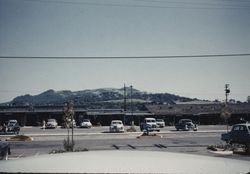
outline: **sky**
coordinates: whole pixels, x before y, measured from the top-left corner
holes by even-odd
[[[190,55],[250,53],[250,1],[244,0],[206,0],[202,1],[192,0],[105,0],[0,0],[0,102],[7,102],[20,95],[28,94],[35,95],[49,89],[60,90],[70,90],[75,91],[108,87],[121,88],[125,84],[140,90],[154,93],[159,92],[165,92],[187,97],[211,100],[224,100],[224,85],[229,83],[231,91],[229,97],[236,100],[245,101],[250,94],[250,56],[239,57],[184,58],[158,59],[154,58],[150,59],[56,59],[35,58],[31,59],[11,59],[6,57],[10,56],[25,57],[71,57],[78,56],[83,57],[148,56]]]

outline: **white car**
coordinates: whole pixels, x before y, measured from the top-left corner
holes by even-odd
[[[154,118],[146,118],[145,117],[144,122],[141,123],[140,127],[141,131],[148,131],[152,132],[153,131],[158,131],[159,133],[160,129],[157,125],[156,123],[156,119]]]
[[[46,124],[46,128],[57,128],[58,124],[56,120],[57,119],[48,119],[47,123]]]
[[[110,127],[110,132],[124,132],[124,126],[121,120],[112,120]]]
[[[156,124],[161,128],[165,127],[165,123],[163,119],[156,119]]]
[[[92,124],[89,119],[85,119],[80,123],[80,127],[83,128],[91,128],[92,126]]]

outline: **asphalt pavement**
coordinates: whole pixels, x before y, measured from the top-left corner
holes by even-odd
[[[141,136],[142,132],[139,131],[139,127],[136,126],[137,132],[113,133],[107,133],[109,129],[108,127],[93,127],[89,129],[75,128],[74,133],[75,149],[82,150],[96,151],[97,150],[135,150],[164,151],[195,154],[202,155],[214,156],[214,154],[209,153],[207,149],[207,145],[215,145],[225,143],[220,140],[221,133],[226,132],[226,126],[216,125],[218,126],[199,126],[199,131],[177,131],[172,127],[165,127],[158,133],[151,133],[152,136]],[[20,158],[30,156],[35,156],[50,153],[54,151],[63,150],[63,140],[67,138],[67,129],[60,128],[52,129],[46,129],[44,130],[39,127],[22,127],[20,134],[31,136],[34,140],[27,142],[10,142],[11,146],[11,152],[10,159]],[[243,160],[250,160],[250,156],[235,154],[234,155],[225,157],[227,158],[231,158]],[[0,135],[0,139],[4,140],[8,137]]]

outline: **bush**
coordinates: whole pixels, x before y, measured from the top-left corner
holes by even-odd
[[[73,142],[68,139],[69,140],[65,140],[64,138],[63,144],[65,151],[74,151],[75,142],[73,140]]]

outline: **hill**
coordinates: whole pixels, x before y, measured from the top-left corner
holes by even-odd
[[[95,104],[96,106],[100,105],[100,107],[104,105],[108,105],[110,107],[115,107],[113,106],[119,107],[123,106],[124,100],[124,88],[116,89],[118,88],[102,88],[98,89],[87,90],[77,91],[68,91],[70,90],[55,91],[51,89],[37,95],[29,95],[29,94],[17,97],[7,104],[12,105],[20,106],[29,105],[63,105],[66,101],[73,100],[76,105],[91,105]],[[132,96],[134,103],[159,103],[172,104],[178,101],[179,102],[193,101],[194,100],[189,98],[167,93],[149,93],[140,91],[136,89],[133,89]],[[131,96],[130,89],[126,87],[126,95],[127,101],[129,104]]]

